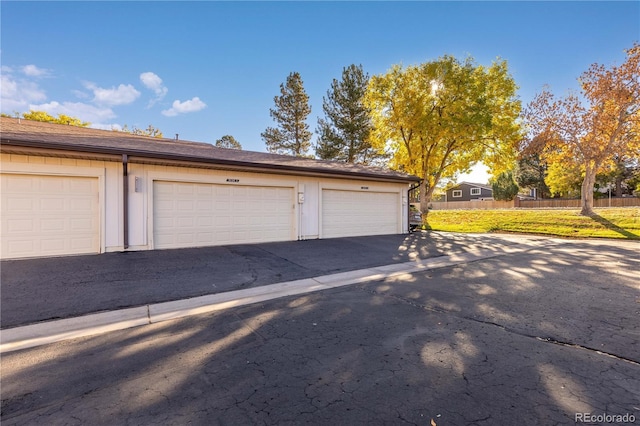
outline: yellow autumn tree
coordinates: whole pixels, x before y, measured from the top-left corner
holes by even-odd
[[[91,123],[82,121],[81,119],[63,114],[58,114],[58,118],[53,116],[44,111],[39,111],[31,110],[28,112],[26,112],[20,115],[23,119],[43,122],[68,125],[80,127],[88,127]]]
[[[480,160],[491,167],[494,174],[506,170],[514,162],[517,143],[521,137],[518,119],[522,107],[516,95],[517,86],[508,72],[506,61],[498,60],[488,67],[476,65],[471,57],[461,61],[449,55],[434,61],[409,67],[394,66],[385,74],[371,77],[364,102],[371,111],[374,129],[371,135],[372,145],[382,151],[390,151],[393,155],[389,165],[392,169],[400,170],[419,176],[422,180],[420,187],[421,211],[426,214],[434,190],[441,179],[454,177],[458,173],[466,171]]]
[[[580,76],[581,90],[579,94],[572,93],[563,98],[557,98],[546,89],[536,96],[526,108],[523,114],[528,127],[529,137],[524,144],[539,144],[538,149],[549,164],[569,164],[575,162],[581,165],[584,175],[581,187],[581,215],[593,215],[593,192],[597,173],[610,166],[612,161],[628,158],[640,159],[640,45],[636,44],[626,51],[626,59],[623,65],[607,67],[596,63]]]
[[[555,162],[548,165],[547,172],[545,180],[550,192],[554,196],[569,197],[575,197],[580,194],[581,183],[583,180],[581,165],[570,161],[568,162]]]

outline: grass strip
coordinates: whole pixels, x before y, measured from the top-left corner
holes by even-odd
[[[590,217],[581,216],[578,209],[519,209],[485,210],[478,209],[470,210],[431,210],[427,216],[424,229],[440,231],[470,233],[503,232],[550,235],[565,237],[592,238],[614,238],[640,240],[640,208],[634,207],[625,208],[600,208],[594,209],[595,215]]]

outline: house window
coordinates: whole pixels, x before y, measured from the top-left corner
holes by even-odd
[[[481,189],[479,188],[471,188],[471,195],[480,195],[481,193]]]
[[[452,196],[455,197],[462,197],[462,190],[453,190],[452,192]]]

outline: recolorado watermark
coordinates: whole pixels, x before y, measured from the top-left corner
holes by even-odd
[[[631,413],[619,414],[610,414],[602,413],[604,414],[582,413],[575,413],[574,422],[579,423],[608,424],[606,423],[614,424],[635,423],[636,419],[635,415]]]

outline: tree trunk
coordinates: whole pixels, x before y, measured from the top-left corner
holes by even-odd
[[[587,164],[585,170],[585,177],[582,184],[581,191],[581,210],[580,214],[584,216],[591,216],[594,214],[593,209],[594,202],[593,193],[595,182],[596,176],[596,172],[597,168],[592,164]]]
[[[431,200],[433,192],[436,187],[427,187],[427,180],[423,179],[420,184],[419,191],[420,189],[420,210],[424,217],[426,217],[428,213],[428,206]]]
[[[615,186],[615,196],[618,197],[622,197],[622,183],[623,179],[621,176],[617,176],[619,177],[616,177]]]

